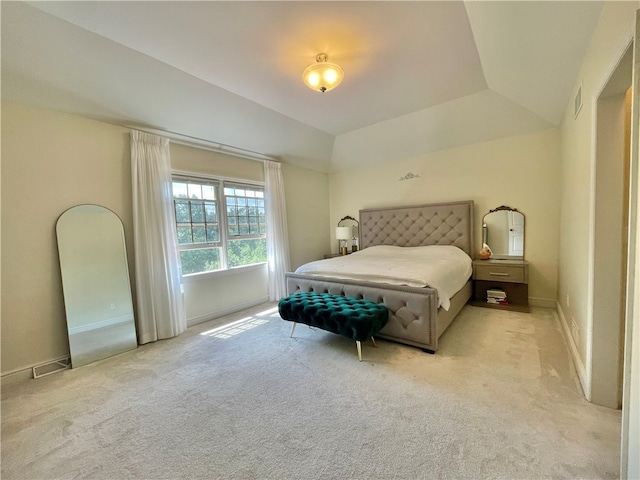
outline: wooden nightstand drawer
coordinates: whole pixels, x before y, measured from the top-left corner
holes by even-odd
[[[524,266],[504,265],[496,265],[494,262],[484,265],[476,263],[474,266],[474,271],[473,278],[476,280],[492,280],[501,282],[520,283],[527,283],[526,273]]]
[[[528,299],[528,262],[521,260],[473,260],[474,295],[471,303],[476,306],[511,310],[529,312]],[[503,291],[507,300],[506,304],[489,303],[487,291],[492,289],[498,289]]]

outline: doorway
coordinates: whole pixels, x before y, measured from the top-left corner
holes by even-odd
[[[627,281],[629,212],[631,93],[633,57],[633,48],[630,44],[597,100],[596,132],[595,191],[593,310],[591,372],[591,402],[611,408],[620,409],[622,404],[622,390],[624,361],[625,313]]]

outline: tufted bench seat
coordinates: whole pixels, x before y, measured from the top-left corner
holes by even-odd
[[[362,299],[358,299],[326,293],[312,292],[298,292],[280,300],[278,306],[279,313],[282,319],[293,322],[291,336],[293,336],[296,324],[301,323],[341,335],[356,341],[359,361],[362,361],[361,342],[371,339],[375,345],[373,338],[385,325],[388,319],[388,310],[386,306]]]

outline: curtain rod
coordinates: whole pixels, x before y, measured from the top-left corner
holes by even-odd
[[[208,150],[219,153],[230,155],[261,162],[267,161],[280,162],[276,158],[257,152],[199,138],[183,134],[154,128],[138,126],[127,125],[127,128],[138,130],[143,132],[167,137],[173,143]]]

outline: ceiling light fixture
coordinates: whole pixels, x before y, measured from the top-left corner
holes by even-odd
[[[339,65],[328,62],[328,58],[327,54],[321,53],[316,56],[316,63],[306,67],[303,73],[303,80],[306,85],[313,90],[318,91],[323,93],[327,91],[331,90],[340,84],[344,76],[344,71]]]

